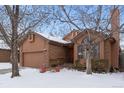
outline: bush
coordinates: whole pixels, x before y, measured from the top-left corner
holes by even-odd
[[[98,60],[92,60],[92,71],[95,72],[99,72],[99,73],[103,72],[107,72],[109,68],[108,69],[109,63],[108,65],[108,60],[102,59]]]
[[[56,67],[56,66],[64,64],[65,60],[62,58],[59,58],[55,59],[51,59],[50,62],[50,66],[52,67]]]
[[[86,64],[85,63],[83,64],[80,63],[80,60],[76,60],[75,62],[75,66],[74,64],[73,68],[79,71],[83,71],[86,70]]]

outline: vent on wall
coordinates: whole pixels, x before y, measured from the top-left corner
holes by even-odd
[[[28,38],[29,42],[34,42],[34,34],[29,34]]]

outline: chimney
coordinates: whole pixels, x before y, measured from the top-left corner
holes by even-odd
[[[118,8],[114,8],[113,10],[112,8],[111,15],[111,24],[112,36],[117,40],[119,40],[119,32],[120,20],[119,15],[120,17],[119,9]]]
[[[112,55],[111,56],[112,66],[116,68],[120,67],[119,66],[119,56],[120,42],[120,36],[119,31],[120,27],[119,29],[120,23],[120,14],[119,9],[114,7],[111,12],[111,23],[112,37],[117,41],[113,44],[112,45],[112,52],[111,50],[112,54],[111,52]]]

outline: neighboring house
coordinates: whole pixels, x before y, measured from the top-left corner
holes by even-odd
[[[3,62],[10,62],[10,49],[7,45],[3,40],[0,40],[0,63]]]
[[[108,36],[104,33],[95,31],[88,29],[83,30],[85,31],[80,32],[76,30],[73,31],[66,35],[63,39],[63,40],[61,39],[49,36],[46,36],[40,33],[32,32],[27,34],[28,37],[24,40],[20,48],[20,62],[22,66],[36,67],[40,67],[43,64],[49,65],[55,62],[64,62],[75,63],[78,59],[81,63],[85,63],[86,62],[84,58],[84,51],[83,41],[88,42],[88,34],[86,30],[90,33],[91,37],[91,39],[94,39],[95,46],[93,51],[95,52],[94,59],[103,59],[107,60],[112,67],[117,68],[119,67],[119,56],[120,44],[119,31],[118,26],[119,28],[119,10],[116,10],[113,15],[111,19],[111,30],[109,31],[114,31],[110,37],[108,38],[105,37]]]

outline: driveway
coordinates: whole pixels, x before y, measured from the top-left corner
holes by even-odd
[[[5,74],[11,72],[11,69],[9,68],[7,69],[0,69],[0,74]]]
[[[11,64],[9,63],[0,63],[0,75],[3,74],[10,73],[11,71]],[[22,69],[24,69],[24,67],[20,67],[19,65],[19,70]]]

